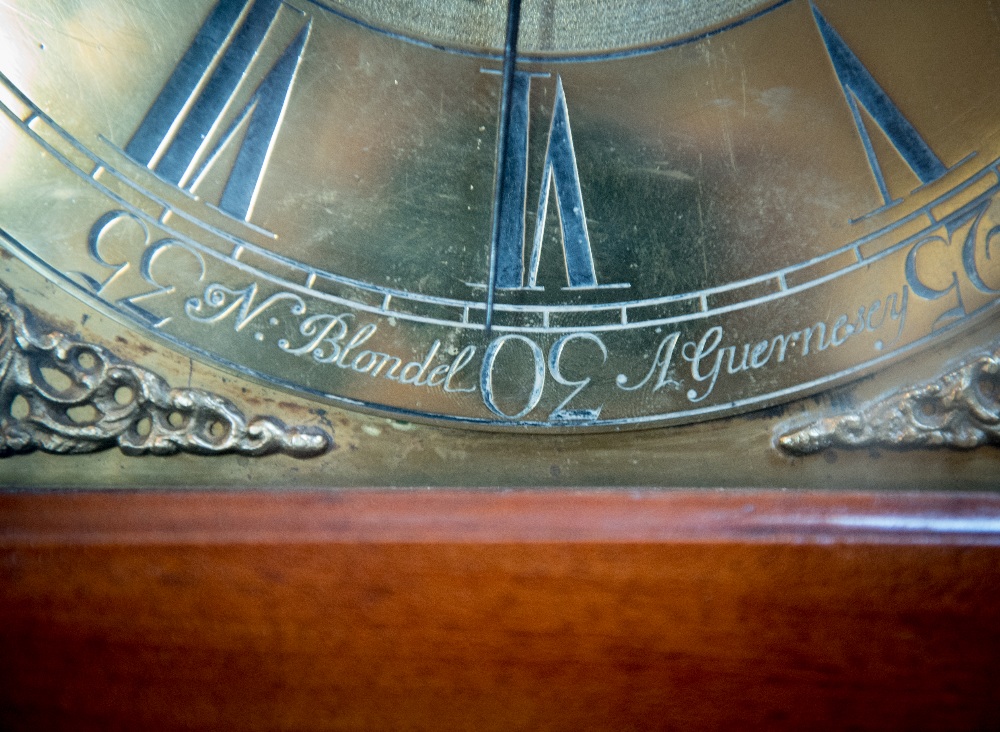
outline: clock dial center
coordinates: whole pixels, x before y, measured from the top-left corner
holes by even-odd
[[[601,54],[660,44],[668,40],[714,29],[744,18],[776,2],[772,0],[715,0],[700,3],[674,0],[622,0],[618,2],[593,2],[586,0],[524,0],[522,6],[519,51],[528,56],[550,54]],[[441,46],[501,54],[504,46],[507,14],[507,3],[476,0],[448,0],[416,3],[403,0],[320,0],[327,6],[385,31]]]

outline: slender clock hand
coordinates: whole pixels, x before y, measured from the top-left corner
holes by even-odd
[[[398,417],[487,429],[612,431],[699,420],[784,402],[874,371],[1000,309],[1000,131],[993,104],[1000,86],[1000,45],[990,23],[997,0],[967,0],[958,14],[948,3],[868,4],[860,14],[849,0],[616,1],[529,4],[526,0],[311,0],[191,0],[193,11],[164,26],[161,0],[93,0],[67,15],[63,0],[0,1],[0,35],[17,53],[0,58],[0,253],[12,255],[118,320],[218,365],[313,399]],[[702,8],[686,30],[668,18]],[[108,46],[97,57],[79,28]],[[493,199],[488,194],[490,154],[495,162]],[[489,259],[480,244],[490,222]]]
[[[515,74],[518,35],[520,20],[521,0],[509,0],[502,73],[502,89],[497,144],[495,185],[491,232],[491,239],[485,320],[485,329],[487,336],[491,333],[498,264],[498,255],[501,232],[501,212],[506,202],[507,190],[505,161],[507,152],[512,112],[511,100]]]

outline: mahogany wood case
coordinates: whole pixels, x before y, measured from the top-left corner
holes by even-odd
[[[996,621],[1000,590],[1000,500],[991,495],[635,491],[631,492],[147,493],[4,494],[0,499],[0,674],[0,724],[5,729],[248,729],[833,729],[980,730],[996,728],[999,709],[1000,630]]]

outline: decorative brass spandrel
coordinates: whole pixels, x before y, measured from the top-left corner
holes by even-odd
[[[953,448],[966,450],[1000,443],[1000,347],[995,346],[991,352],[972,357],[930,381],[901,389],[847,413],[837,414],[784,430],[776,440],[780,448],[794,455],[809,455],[832,447],[851,448]]]
[[[329,451],[331,437],[321,429],[289,427],[273,417],[248,418],[230,401],[201,389],[171,388],[161,377],[137,364],[123,360],[102,347],[44,327],[16,304],[10,293],[0,287],[0,412],[0,458],[39,450],[59,454],[82,454],[117,447],[129,456],[170,455],[185,452],[203,455],[236,454],[254,456],[282,453],[299,458],[311,458]]]
[[[1000,47],[991,24],[996,3],[882,2],[863,8],[836,0],[700,3],[690,12],[641,0],[606,5],[547,0],[512,2],[410,4],[292,0],[81,2],[35,0],[0,7],[0,246],[29,268],[78,299],[78,312],[98,314],[153,345],[223,372],[274,407],[260,412],[320,428],[330,414],[346,415],[336,434],[364,455],[312,480],[336,483],[548,484],[731,483],[745,467],[713,442],[721,430],[761,458],[754,484],[817,484],[820,472],[801,473],[772,447],[770,434],[793,413],[804,419],[830,396],[912,384],[943,359],[933,348],[976,348],[975,331],[990,339],[1000,280],[995,238],[1000,226],[997,123]],[[433,467],[388,457],[395,446],[410,454],[417,446],[455,457],[505,449],[524,469],[489,468],[472,480],[442,457]],[[503,52],[508,14],[520,5],[519,45]],[[691,427],[672,427],[785,404],[779,411]],[[360,444],[381,439],[386,424],[402,441],[362,450]],[[727,456],[700,466],[699,449]],[[18,301],[26,283],[7,279]],[[40,316],[63,316],[32,300]],[[605,470],[608,458],[630,467]],[[568,450],[576,467],[558,465]]]

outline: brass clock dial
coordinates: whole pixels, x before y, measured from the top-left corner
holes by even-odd
[[[0,192],[0,235],[6,251],[104,315],[189,357],[308,401],[402,419],[502,431],[609,431],[701,421],[785,402],[857,379],[988,319],[1000,291],[997,103],[1000,69],[994,2],[883,1],[865,6],[833,0],[735,0],[695,3],[538,0],[421,2],[354,0],[133,0],[126,3],[35,0],[0,7]]]

